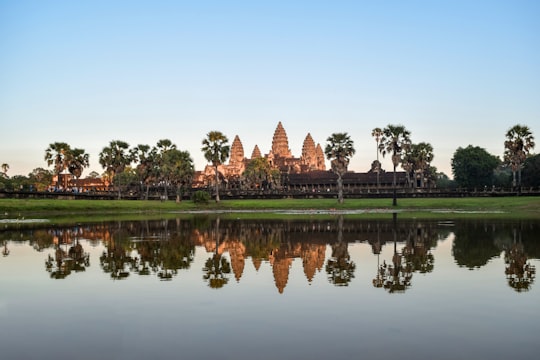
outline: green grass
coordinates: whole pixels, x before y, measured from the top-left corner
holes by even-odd
[[[411,198],[398,199],[398,206],[392,207],[392,199],[348,199],[341,205],[334,199],[289,199],[267,200],[223,200],[219,203],[211,202],[206,205],[195,204],[191,201],[184,201],[178,204],[173,201],[113,200],[78,200],[24,199],[0,199],[0,218],[37,217],[47,218],[68,216],[72,218],[103,217],[110,219],[112,215],[126,217],[159,217],[167,214],[176,216],[178,213],[195,211],[208,212],[220,211],[229,212],[242,212],[235,217],[269,217],[272,211],[287,210],[310,210],[310,216],[317,215],[317,211],[327,212],[353,210],[367,210],[353,216],[372,217],[391,211],[397,211],[414,216],[443,217],[460,217],[473,215],[513,217],[540,218],[540,197],[490,197],[488,198]],[[444,215],[434,210],[449,210]],[[271,216],[285,216],[275,213]],[[288,214],[287,217],[296,216]]]

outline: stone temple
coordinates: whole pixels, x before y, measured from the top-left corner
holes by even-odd
[[[302,148],[302,153],[300,157],[294,157],[291,152],[286,132],[281,122],[279,122],[274,133],[270,152],[263,156],[257,144],[255,145],[250,158],[246,158],[242,142],[237,134],[231,144],[230,155],[228,164],[223,164],[218,167],[218,170],[225,180],[237,179],[241,176],[249,162],[253,159],[263,157],[267,159],[272,168],[277,169],[282,173],[295,174],[306,173],[312,171],[326,171],[324,154],[320,143],[315,143],[310,133],[305,137]],[[207,165],[201,176],[200,180],[205,181],[201,178],[214,177],[214,170],[211,165]]]

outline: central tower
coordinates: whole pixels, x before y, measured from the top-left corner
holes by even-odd
[[[273,155],[277,157],[290,158],[293,156],[292,155],[288,145],[288,140],[286,132],[283,127],[281,122],[279,122],[273,136],[272,145],[272,150]]]

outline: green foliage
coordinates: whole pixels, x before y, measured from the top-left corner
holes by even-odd
[[[499,158],[488,153],[485,149],[469,145],[468,147],[464,148],[459,147],[455,152],[451,162],[454,178],[458,186],[466,188],[481,188],[494,185],[494,171],[501,162]]]
[[[29,180],[33,185],[34,189],[38,191],[44,191],[51,185],[53,175],[51,171],[41,168],[35,168],[29,175]]]
[[[246,181],[248,185],[252,188],[262,188],[266,185],[273,182],[272,169],[268,161],[268,159],[260,157],[251,160],[246,167],[242,175]]]
[[[512,171],[510,167],[505,164],[501,164],[494,170],[493,177],[493,185],[496,187],[509,188],[512,184]]]
[[[199,191],[194,192],[192,196],[192,200],[194,203],[201,204],[208,204],[208,203],[210,199],[210,194],[206,191],[199,190]]]
[[[524,167],[522,175],[522,182],[524,186],[540,187],[540,154],[529,157],[525,162]]]
[[[201,150],[203,151],[206,160],[207,160],[215,166],[219,165],[225,162],[229,156],[230,148],[228,144],[228,138],[222,133],[218,131],[212,131],[207,134],[207,138],[203,139],[202,144],[203,146]]]

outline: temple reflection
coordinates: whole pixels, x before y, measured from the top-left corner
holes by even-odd
[[[357,258],[351,255],[351,248],[359,249],[359,244],[373,256],[371,285],[376,288],[382,288],[391,293],[402,293],[413,286],[415,274],[430,275],[435,269],[435,251],[438,243],[452,236],[451,253],[457,266],[473,270],[481,268],[494,259],[504,260],[504,275],[509,287],[519,292],[527,291],[533,286],[536,270],[530,259],[540,259],[540,246],[536,240],[540,224],[536,222],[491,222],[483,220],[470,220],[449,223],[445,222],[398,219],[398,214],[389,215],[388,219],[358,221],[339,215],[320,220],[240,220],[208,215],[165,220],[127,221],[49,228],[41,226],[19,230],[5,230],[0,233],[4,257],[14,254],[10,248],[14,242],[27,242],[35,251],[48,252],[45,269],[53,279],[63,279],[73,273],[85,271],[90,265],[90,256],[82,246],[99,247],[99,268],[113,280],[127,279],[131,276],[155,276],[158,280],[172,281],[184,271],[197,271],[210,288],[220,289],[229,284],[233,277],[236,284],[241,282],[249,268],[256,272],[269,267],[277,293],[283,294],[289,283],[293,266],[298,266],[309,285],[320,275],[335,287],[348,286],[357,279]],[[196,267],[191,266],[197,261],[197,253],[200,259]]]

